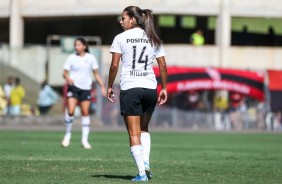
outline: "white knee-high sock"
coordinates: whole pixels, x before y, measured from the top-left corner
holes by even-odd
[[[150,134],[147,132],[142,132],[141,135],[141,143],[143,147],[143,158],[144,162],[147,162],[149,164],[150,151],[151,147],[151,141]]]
[[[143,159],[143,150],[142,145],[134,145],[136,146],[132,146],[130,149],[131,152],[133,157],[138,169],[139,173],[139,175],[143,176],[145,173],[145,167]]]
[[[90,130],[90,117],[88,116],[82,116],[82,143],[88,142],[88,138]]]
[[[65,115],[65,119],[66,131],[66,135],[69,139],[71,136],[72,125],[73,123],[74,117],[73,116],[69,116],[69,115],[67,112]]]

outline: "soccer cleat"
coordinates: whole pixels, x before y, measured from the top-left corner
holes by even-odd
[[[134,179],[133,177],[132,181],[137,182],[144,182],[148,181],[148,178],[146,174],[142,176],[140,176],[139,173]]]
[[[82,147],[85,149],[92,149],[92,146],[88,143],[90,142],[84,142],[83,144],[82,142]]]
[[[63,138],[61,145],[62,143],[62,147],[66,148],[67,147],[70,145],[70,137],[68,136],[64,136],[64,140]]]
[[[144,162],[146,175],[147,175],[148,179],[151,179],[153,174],[152,174],[149,164],[150,163]]]

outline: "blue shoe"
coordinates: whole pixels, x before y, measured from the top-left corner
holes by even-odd
[[[148,178],[146,174],[142,176],[140,176],[139,173],[134,179],[133,177],[132,181],[137,182],[144,182],[148,181]]]
[[[147,174],[148,179],[151,179],[153,174],[152,175],[152,171],[151,171],[149,163],[145,162],[144,161],[146,176]]]

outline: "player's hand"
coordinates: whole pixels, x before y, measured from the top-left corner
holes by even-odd
[[[158,104],[160,105],[164,105],[162,104],[166,103],[167,99],[168,96],[167,91],[166,89],[162,89],[159,94],[158,99]]]
[[[107,96],[107,92],[104,86],[103,88],[102,86],[101,90],[102,96],[105,97]]]
[[[107,97],[109,101],[113,103],[114,101],[114,92],[112,88],[108,88],[107,93]]]
[[[74,85],[74,80],[70,78],[67,78],[66,80],[69,85]]]

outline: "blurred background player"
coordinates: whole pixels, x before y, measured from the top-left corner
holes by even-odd
[[[41,84],[41,90],[39,92],[39,96],[37,102],[39,109],[41,115],[43,115],[47,114],[53,105],[57,102],[58,96],[56,93],[48,83],[49,82],[45,81]]]
[[[22,100],[25,96],[25,91],[21,84],[20,78],[16,77],[15,80],[15,86],[12,88],[10,96],[10,103],[11,107],[10,110],[10,114],[13,116],[17,116],[21,114],[21,110]]]
[[[88,141],[88,137],[90,129],[90,121],[89,112],[91,101],[92,75],[91,73],[93,72],[95,78],[101,88],[103,96],[107,94],[104,85],[98,72],[98,64],[96,59],[94,55],[90,54],[87,41],[83,38],[77,38],[74,43],[76,53],[69,56],[64,65],[64,71],[63,76],[68,84],[67,103],[67,112],[65,118],[66,129],[66,133],[63,139],[62,144],[63,147],[68,147],[70,143],[72,125],[74,117],[74,111],[79,101],[80,105],[82,117],[82,138],[81,142],[83,148],[87,149],[91,149],[91,146]]]
[[[6,96],[7,105],[4,111],[4,112],[6,115],[10,115],[11,107],[11,102],[10,98],[11,92],[14,86],[14,78],[10,76],[10,77],[7,78],[7,82],[4,86],[3,89],[4,87],[5,98]]]
[[[6,110],[7,102],[4,91],[1,85],[0,86],[0,115],[3,115],[4,113],[5,108]]]
[[[166,83],[167,73],[164,50],[162,46],[162,42],[155,32],[152,11],[147,9],[143,10],[135,6],[129,6],[123,11],[120,23],[124,31],[124,32],[116,36],[111,47],[110,51],[112,54],[112,61],[109,73],[108,87],[107,96],[110,102],[114,102],[113,96],[114,98],[113,84],[118,70],[120,59],[122,62],[122,69],[120,85],[121,85],[120,102],[121,113],[124,119],[128,131],[130,142],[130,149],[133,157],[138,169],[138,175],[131,181],[147,181],[152,176],[150,171],[149,160],[151,141],[148,129],[148,125],[158,100],[159,106],[165,103],[167,99]],[[157,89],[157,83],[155,75],[152,68],[155,57],[157,59],[162,79],[162,89],[158,98],[156,87]]]

